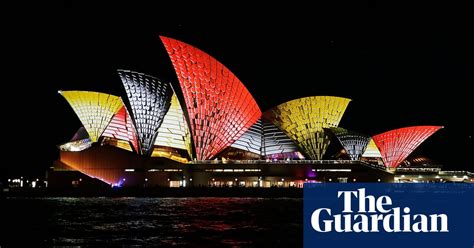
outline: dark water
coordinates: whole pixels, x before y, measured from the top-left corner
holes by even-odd
[[[25,243],[36,246],[168,246],[174,245],[192,247],[282,247],[302,247],[302,199],[216,198],[30,198],[0,199],[0,226],[0,247],[19,246]]]

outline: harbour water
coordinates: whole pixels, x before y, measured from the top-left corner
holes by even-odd
[[[77,198],[58,197],[56,198],[8,198],[0,200],[1,208],[0,216],[2,228],[0,235],[0,247],[29,245],[42,246],[168,246],[176,245],[182,247],[302,247],[302,199],[282,198],[143,198],[128,197],[118,198],[105,197]]]

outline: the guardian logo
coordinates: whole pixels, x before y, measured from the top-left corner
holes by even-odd
[[[449,232],[448,223],[448,215],[443,213],[426,215],[419,213],[411,213],[411,209],[407,206],[402,208],[398,207],[392,207],[392,199],[386,195],[376,197],[372,195],[366,195],[366,188],[360,188],[356,190],[337,191],[337,198],[343,201],[343,209],[342,213],[335,213],[329,208],[320,208],[313,211],[311,215],[311,226],[316,232],[325,233],[331,232],[344,233],[350,232],[361,233],[383,232],[394,233],[413,232],[417,233],[440,232]],[[352,204],[352,200],[356,200],[359,204]]]

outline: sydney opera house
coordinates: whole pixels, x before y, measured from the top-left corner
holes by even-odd
[[[114,187],[188,187],[193,186],[228,187],[302,187],[304,182],[352,182],[461,181],[472,180],[472,175],[461,172],[442,172],[440,167],[425,157],[408,158],[410,154],[425,140],[442,128],[441,126],[418,126],[404,127],[371,136],[366,135],[338,126],[351,100],[346,98],[331,96],[310,96],[289,101],[262,112],[254,98],[241,81],[228,69],[213,57],[186,43],[166,37],[160,37],[174,67],[178,80],[174,83],[165,82],[153,76],[129,70],[117,70],[125,91],[124,97],[99,92],[83,91],[59,91],[83,124],[69,142],[59,145],[60,156],[48,174],[51,186],[62,183],[76,185],[89,181],[102,182]],[[340,148],[336,153],[328,154],[329,144]]]

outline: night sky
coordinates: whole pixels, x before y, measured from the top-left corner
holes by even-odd
[[[462,169],[474,171],[473,147],[472,94],[468,89],[474,81],[474,43],[471,14],[463,12],[464,6],[440,7],[432,13],[422,6],[387,6],[371,2],[363,2],[353,6],[338,6],[270,5],[263,7],[226,3],[219,12],[196,6],[184,7],[184,2],[175,6],[112,4],[82,6],[67,4],[47,6],[45,11],[30,10],[10,21],[16,24],[6,28],[6,59],[9,77],[4,78],[3,85],[8,85],[2,100],[3,107],[4,145],[3,156],[13,157],[14,161],[0,163],[0,175],[41,174],[58,156],[57,145],[69,140],[81,124],[68,104],[56,91],[60,90],[91,90],[126,96],[115,69],[128,69],[153,75],[165,81],[177,81],[172,65],[158,35],[175,38],[195,46],[215,57],[237,75],[254,96],[263,111],[282,102],[301,97],[317,95],[329,95],[353,98],[339,126],[371,135],[395,128],[416,125],[442,125],[446,127],[432,136],[416,151],[445,165],[445,170]],[[6,96],[14,98],[15,102],[8,100]]]

